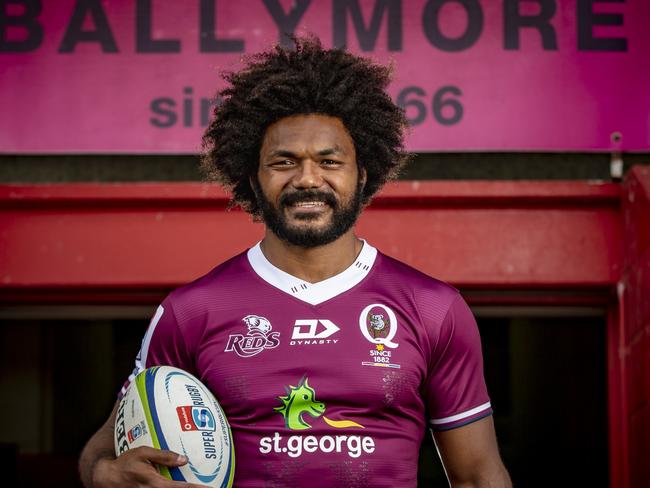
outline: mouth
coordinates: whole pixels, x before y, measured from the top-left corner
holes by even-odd
[[[314,417],[317,417],[321,415],[325,412],[325,405],[323,404],[314,404],[316,405],[312,405],[310,409],[312,411],[308,412]]]
[[[328,204],[323,201],[301,201],[290,204],[289,207],[300,209],[306,209],[319,208],[327,206],[327,205]]]
[[[288,194],[283,197],[280,202],[281,206],[291,213],[309,215],[316,215],[325,213],[328,209],[332,209],[336,208],[336,200],[333,195],[322,192],[312,192],[307,191]]]
[[[310,222],[319,221],[329,214],[332,208],[329,204],[324,201],[323,200],[307,200],[292,202],[285,206],[285,214],[289,219],[293,219],[304,222],[308,221]]]

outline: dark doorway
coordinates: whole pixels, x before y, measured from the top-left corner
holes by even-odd
[[[512,309],[481,307],[475,309],[483,345],[486,380],[495,412],[494,419],[502,457],[512,477],[514,486],[533,488],[584,486],[608,487],[606,328],[605,310],[583,308],[524,308]],[[427,436],[422,448],[420,466],[420,486],[448,486],[431,437]]]
[[[134,357],[148,323],[154,307],[15,307],[0,309],[0,389],[15,392],[0,400],[0,449],[4,476],[8,486],[37,487],[81,486],[77,472],[77,460],[86,441],[106,419],[115,401],[118,390],[132,369]]]

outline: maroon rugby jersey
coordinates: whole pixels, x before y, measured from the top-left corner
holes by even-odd
[[[271,265],[258,246],[223,263],[203,277],[172,292],[159,307],[144,338],[134,374],[153,365],[172,365],[189,371],[207,385],[223,407],[232,428],[236,459],[235,487],[292,486],[323,487],[416,487],[418,452],[427,424],[434,430],[452,429],[484,417],[492,412],[483,376],[480,342],[474,318],[456,289],[385,255],[366,243],[355,262],[342,273],[316,284],[305,282]]]

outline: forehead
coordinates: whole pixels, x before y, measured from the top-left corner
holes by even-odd
[[[270,125],[266,131],[263,139],[261,151],[262,155],[273,151],[282,150],[296,152],[318,151],[325,149],[335,149],[344,154],[354,154],[354,145],[351,137],[345,126],[339,118],[320,114],[307,114],[305,115],[295,115],[283,118]]]

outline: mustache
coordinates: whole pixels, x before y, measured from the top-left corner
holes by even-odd
[[[322,202],[333,208],[337,207],[337,200],[331,193],[313,190],[305,190],[303,191],[298,191],[285,194],[281,197],[279,202],[281,206],[289,206],[299,202],[314,201]]]

